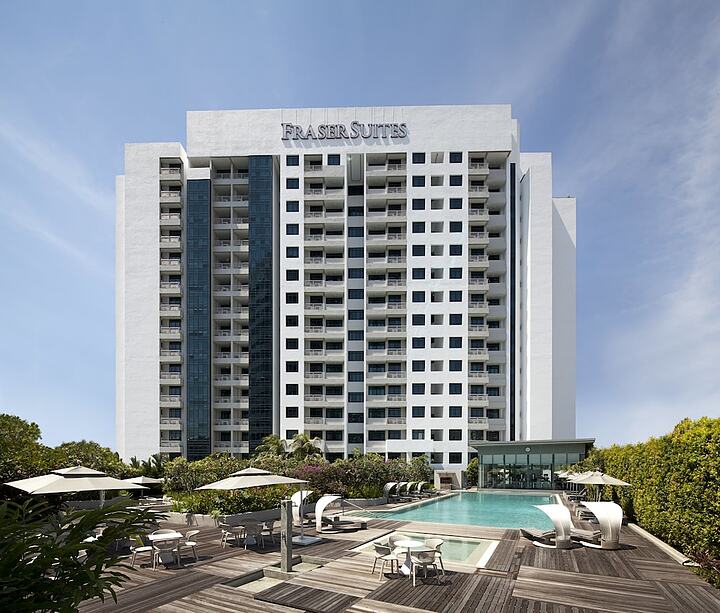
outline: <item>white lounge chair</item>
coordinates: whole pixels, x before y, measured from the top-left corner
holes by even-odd
[[[623,512],[622,507],[613,502],[585,502],[584,505],[594,514],[598,521],[600,529],[600,543],[597,545],[590,543],[582,543],[587,546],[608,549],[619,549],[620,545],[619,541],[623,517]]]
[[[573,528],[571,515],[569,509],[561,504],[548,504],[546,505],[533,505],[537,508],[545,513],[551,520],[554,526],[554,530],[540,533],[531,529],[522,529],[522,533],[527,537],[532,539],[535,546],[552,547],[560,549],[567,549],[572,547],[572,538],[584,540],[594,540],[599,537],[599,533]],[[554,545],[550,544],[554,541]]]

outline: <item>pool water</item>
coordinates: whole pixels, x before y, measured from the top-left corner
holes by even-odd
[[[452,496],[403,509],[382,512],[382,517],[388,519],[423,521],[428,522],[509,528],[536,528],[542,530],[552,529],[553,525],[549,518],[541,511],[532,505],[555,503],[555,498],[550,495],[510,494],[483,492],[463,492]]]

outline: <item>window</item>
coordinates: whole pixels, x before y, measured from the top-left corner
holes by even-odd
[[[496,442],[500,440],[500,432],[498,431],[487,431],[486,441],[494,441]]]
[[[413,383],[412,386],[412,394],[419,395],[421,395],[425,393],[425,384],[423,383]]]
[[[355,341],[360,341],[364,340],[364,330],[360,329],[361,330],[349,330],[348,333],[348,340]]]
[[[419,175],[416,175],[412,176],[412,186],[415,187],[424,187],[425,185],[425,176]]]
[[[450,429],[448,432],[448,440],[453,441],[458,441],[462,440],[462,430],[458,429]]]
[[[348,292],[348,299],[363,299],[364,297],[364,290],[362,289],[349,289]]]
[[[461,464],[462,462],[462,453],[458,452],[450,452],[448,455],[448,463],[451,464]]]
[[[295,281],[299,280],[299,270],[297,269],[287,269],[286,272],[286,280],[289,281]]]
[[[449,387],[449,394],[454,395],[458,395],[462,394],[462,384],[460,383],[450,383],[448,387]]]
[[[450,152],[449,157],[449,162],[452,163],[462,163],[462,160],[463,156],[462,152]]]
[[[462,279],[462,268],[456,267],[454,267],[449,269],[449,278],[452,279]]]
[[[412,439],[415,440],[424,440],[425,438],[425,431],[420,429],[413,429],[412,432]]]
[[[289,258],[298,258],[299,256],[299,248],[297,247],[286,247],[286,257]]]
[[[451,244],[449,247],[449,254],[452,256],[461,256],[463,251],[462,246],[461,244]]]
[[[348,381],[351,382],[363,382],[364,380],[364,373],[361,371],[350,371],[352,372],[348,372]]]
[[[348,423],[363,423],[364,421],[364,413],[350,412],[348,414]]]
[[[298,395],[298,385],[296,384],[286,384],[286,395]]]
[[[231,441],[231,433],[229,432],[220,432],[220,441],[227,442],[227,441]],[[179,435],[180,431],[169,431],[170,437],[172,441],[174,437],[172,436],[175,432]],[[174,440],[180,440],[179,436]]]
[[[295,436],[298,434],[298,430],[291,429],[287,429],[289,430],[286,430],[286,440],[290,440]]]
[[[500,396],[500,388],[498,387],[486,387],[486,392],[489,397],[496,397]]]
[[[449,180],[449,185],[452,186],[462,186],[462,175],[450,175]]]
[[[286,188],[289,189],[299,189],[299,179],[297,178],[287,178],[286,181]]]
[[[286,234],[289,235],[298,235],[299,233],[299,225],[297,224],[286,224]]]
[[[425,254],[425,245],[417,244],[413,245],[412,246],[412,256],[419,257],[424,256]]]
[[[420,198],[413,198],[412,201],[412,210],[425,210],[425,200]]]
[[[328,154],[327,159],[327,163],[329,166],[340,165],[340,155],[338,154]]]
[[[299,416],[299,412],[298,407],[294,406],[292,407],[288,406],[285,411],[286,415],[286,418],[296,418]]]
[[[286,361],[286,372],[298,372],[298,367],[299,363],[296,361]]]
[[[462,361],[460,360],[450,360],[449,363],[449,370],[457,372],[462,371]]]
[[[387,436],[388,440],[396,440],[401,439],[401,431],[399,430],[388,430],[387,432]]]
[[[452,418],[461,418],[462,416],[462,407],[460,406],[450,406],[449,409],[449,417]]]
[[[364,256],[364,249],[361,247],[351,247],[353,248],[348,248],[348,258],[363,258]]]
[[[462,337],[450,337],[449,342],[449,347],[452,348],[462,348]]]
[[[425,302],[425,292],[423,291],[413,291],[412,294],[412,302],[415,303],[420,303]]]
[[[424,418],[425,416],[425,407],[423,406],[413,406],[412,409],[412,417],[415,418]]]
[[[299,156],[297,155],[287,155],[286,158],[286,166],[299,166]]]
[[[287,315],[286,318],[286,326],[289,327],[296,327],[299,325],[298,322],[298,316],[292,315]]]
[[[357,321],[358,320],[363,320],[364,318],[364,310],[348,310],[348,319]]]
[[[424,233],[425,231],[425,223],[423,222],[413,222],[411,228],[412,226],[412,232],[415,233]]]
[[[348,271],[348,278],[355,279],[362,279],[364,275],[364,269],[362,268],[349,268]]]
[[[348,230],[348,236],[351,237],[363,237],[364,232],[362,227],[349,227]]]
[[[449,293],[449,301],[452,302],[461,302],[462,300],[462,291],[460,290],[451,290]]]
[[[287,201],[286,204],[286,211],[289,212],[299,212],[299,203],[300,202],[292,200],[294,201]]]
[[[412,271],[412,278],[415,280],[425,279],[425,269],[423,268],[413,268]]]
[[[168,416],[173,419],[180,419],[181,417],[181,409],[179,408],[170,408],[172,409],[168,409]],[[226,419],[230,417],[228,415],[228,417]],[[228,413],[230,413],[229,410]]]
[[[425,325],[425,315],[423,314],[413,314],[412,317],[412,325],[419,326]]]
[[[368,441],[385,441],[385,431],[379,430],[368,430]]]
[[[449,203],[449,208],[452,209],[462,209],[462,198],[450,198]]]
[[[348,443],[361,444],[363,443],[364,437],[363,433],[348,433]]]
[[[286,338],[286,349],[289,350],[298,349],[299,347],[299,343],[298,338]]]
[[[412,163],[415,164],[424,164],[425,162],[425,153],[423,152],[413,152],[412,155]]]
[[[412,371],[415,372],[424,372],[425,370],[425,361],[423,360],[413,360],[412,363]]]
[[[287,293],[286,294],[286,304],[298,304],[299,300],[299,296],[297,292],[289,292]]]
[[[425,348],[425,337],[413,337],[412,340],[412,348],[416,349],[420,349]]]
[[[348,208],[348,217],[364,217],[364,207],[352,206]],[[348,186],[348,195],[363,195],[363,185],[357,186]]]
[[[449,231],[455,233],[462,232],[462,222],[460,221],[451,221],[449,224]]]
[[[348,361],[363,361],[364,357],[364,355],[363,351],[348,351]]]
[[[462,314],[450,314],[449,319],[450,326],[451,325],[462,325],[462,321],[463,319]]]
[[[364,396],[363,392],[349,392],[348,395],[348,402],[363,402],[364,398]]]

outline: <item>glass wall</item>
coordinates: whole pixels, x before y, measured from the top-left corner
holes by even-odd
[[[186,349],[187,371],[187,414],[186,418],[187,444],[187,459],[192,460],[201,459],[211,453],[211,388],[210,375],[211,371],[210,256],[210,180],[188,180],[187,185],[186,257],[187,261],[187,345]]]
[[[561,489],[562,482],[556,479],[555,474],[569,464],[574,464],[584,458],[584,453],[572,452],[555,452],[548,453],[483,454],[479,456],[479,483],[481,488],[538,489]]]

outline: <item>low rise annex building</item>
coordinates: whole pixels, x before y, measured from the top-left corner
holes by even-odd
[[[245,457],[270,433],[288,439],[301,431],[320,439],[322,452],[331,460],[359,451],[408,458],[426,454],[436,469],[463,469],[477,443],[575,438],[575,199],[552,197],[551,154],[520,152],[519,127],[508,105],[288,109],[188,112],[186,147],[179,143],[128,144],[125,150],[125,175],[117,177],[117,443],[120,456],[144,458],[157,452],[197,459],[218,450]]]

